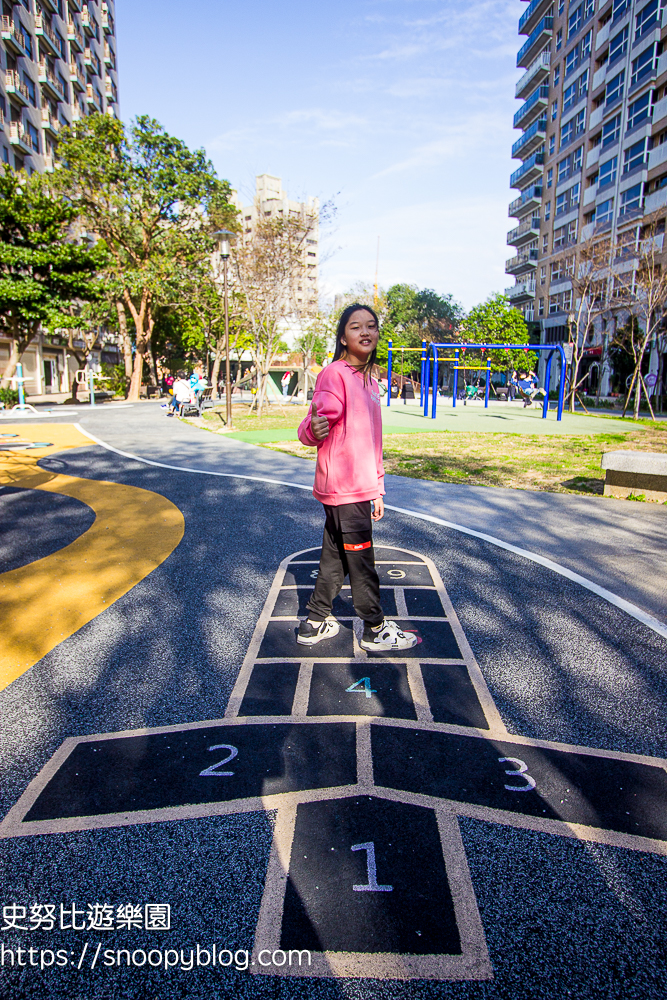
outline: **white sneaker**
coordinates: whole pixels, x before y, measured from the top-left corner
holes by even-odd
[[[313,622],[307,619],[301,621],[297,635],[297,643],[299,644],[311,646],[325,639],[331,638],[338,634],[340,630],[340,624],[333,616],[329,616],[322,622]]]
[[[379,627],[375,628],[365,625],[363,637],[360,643],[360,647],[368,651],[401,650],[412,648],[418,641],[417,636],[412,633],[403,632],[393,620],[386,619]]]

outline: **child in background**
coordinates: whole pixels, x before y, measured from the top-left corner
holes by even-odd
[[[381,606],[379,581],[375,566],[372,539],[372,523],[384,517],[384,472],[382,462],[382,431],[379,386],[370,373],[375,362],[379,331],[378,317],[370,307],[354,304],[345,309],[339,320],[333,362],[319,373],[309,413],[299,427],[298,436],[303,444],[318,447],[318,453],[313,494],[325,507],[325,527],[317,582],[307,605],[308,617],[300,623],[296,642],[303,645],[312,645],[338,634],[341,627],[332,614],[332,605],[349,573],[355,613],[364,621],[364,633],[360,645],[368,651],[408,649],[417,643],[416,635],[404,633],[394,621],[385,619]]]

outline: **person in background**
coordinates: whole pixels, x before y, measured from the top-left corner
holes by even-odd
[[[167,416],[173,416],[179,409],[181,403],[189,403],[194,401],[194,391],[191,385],[191,380],[189,380],[186,372],[182,370],[177,373],[177,377],[173,384],[173,395],[169,405]]]
[[[283,374],[281,379],[282,391],[283,396],[287,398],[289,390],[289,386],[292,376],[292,371],[288,371]]]
[[[545,390],[539,387],[539,383],[535,372],[531,370],[529,373],[523,372],[519,372],[519,377],[517,381],[517,387],[520,394],[524,401],[524,408],[531,405],[534,398],[539,394],[546,395]]]

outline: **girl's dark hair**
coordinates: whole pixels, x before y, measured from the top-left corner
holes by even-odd
[[[339,319],[337,327],[333,361],[339,360],[346,352],[346,347],[342,343],[342,339],[344,335],[347,324],[351,316],[355,311],[364,310],[370,313],[375,320],[379,331],[379,319],[375,311],[370,306],[358,303],[354,303],[344,309]],[[376,364],[377,352],[377,347],[372,352],[364,366],[358,370],[363,373],[365,383],[371,374],[373,366]]]

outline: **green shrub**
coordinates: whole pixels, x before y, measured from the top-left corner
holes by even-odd
[[[124,364],[112,365],[104,362],[101,366],[103,375],[107,380],[99,384],[101,388],[112,392],[117,396],[126,397],[130,380],[129,380],[125,373],[125,368]]]
[[[19,395],[17,390],[7,387],[9,388],[0,388],[0,402],[4,403],[6,407],[10,407],[19,403]]]

